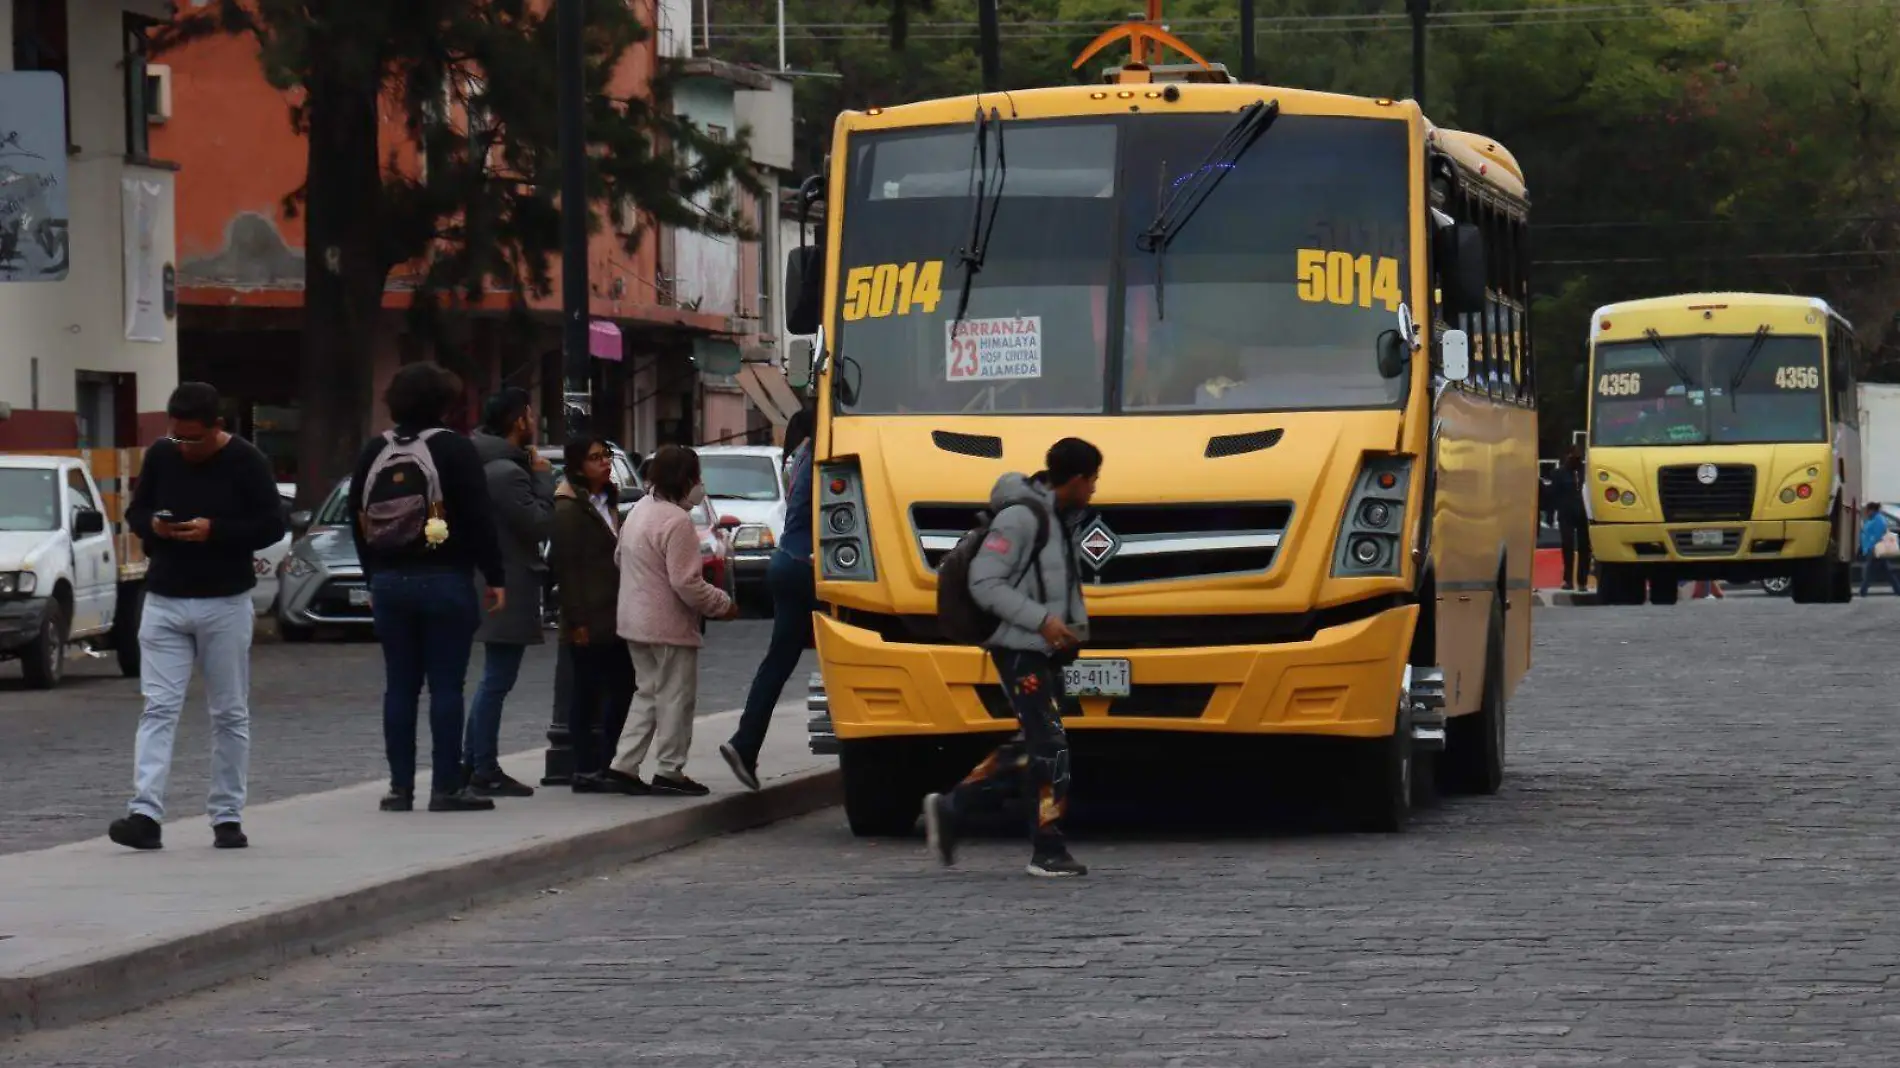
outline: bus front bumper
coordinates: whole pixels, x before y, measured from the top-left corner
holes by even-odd
[[[1306,640],[1260,645],[1121,650],[1088,648],[1083,658],[1128,661],[1130,688],[1127,698],[1080,698],[1080,715],[1064,718],[1067,729],[1302,735],[1366,738],[1390,736],[1407,678],[1406,661],[1419,609],[1408,604],[1318,631]],[[814,749],[856,739],[955,735],[1013,730],[1015,723],[988,655],[970,647],[886,641],[879,633],[820,616],[816,619],[816,642],[823,674],[813,676],[810,706]],[[1427,683],[1414,679],[1414,692]]]
[[[1589,528],[1591,553],[1600,562],[1614,564],[1759,564],[1772,565],[1819,557],[1827,552],[1832,524],[1825,518],[1812,520],[1681,523],[1592,523]]]

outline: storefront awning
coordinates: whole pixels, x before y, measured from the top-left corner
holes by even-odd
[[[609,321],[593,320],[589,328],[589,351],[594,358],[613,362],[621,362],[623,358],[622,332],[617,325]]]

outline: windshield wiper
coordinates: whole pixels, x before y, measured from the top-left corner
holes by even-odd
[[[1660,333],[1654,327],[1646,330],[1644,336],[1657,351],[1683,384],[1685,391],[1685,401],[1687,392],[1695,388],[1694,382],[1668,348]]]
[[[954,339],[967,312],[974,278],[984,266],[990,237],[994,227],[1006,177],[1003,125],[999,111],[993,107],[986,115],[979,105],[977,112],[970,185],[973,206],[969,244],[957,251],[957,259],[963,270],[963,282],[949,337]],[[989,143],[992,130],[995,138],[995,164],[993,172],[989,162]]]
[[[1155,256],[1155,291],[1157,320],[1165,317],[1164,292],[1164,259],[1167,248],[1242,156],[1279,117],[1280,107],[1277,101],[1258,101],[1243,108],[1239,116],[1214,144],[1198,168],[1177,182],[1172,194],[1160,208],[1155,217],[1137,238],[1136,247]]]
[[[1736,393],[1769,336],[1770,328],[1768,324],[1763,324],[1758,327],[1751,344],[1730,380],[1728,391],[1732,412],[1738,411],[1738,403]]]

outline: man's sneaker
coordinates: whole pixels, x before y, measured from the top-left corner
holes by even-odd
[[[429,812],[460,812],[493,810],[495,805],[492,799],[479,796],[465,788],[456,792],[432,794],[428,806]]]
[[[214,847],[221,849],[242,849],[248,847],[248,839],[243,831],[240,823],[236,821],[214,824]]]
[[[939,857],[942,864],[948,866],[954,864],[958,840],[955,816],[948,798],[938,794],[933,793],[926,796],[923,802],[923,813],[928,845]]]
[[[636,775],[632,775],[613,769],[602,772],[601,779],[607,786],[609,791],[630,796],[649,796],[653,791],[652,787]]]
[[[711,793],[709,788],[682,774],[676,777],[656,774],[651,781],[652,791],[656,793],[685,796],[705,796]]]
[[[414,797],[412,791],[404,791],[392,790],[381,799],[379,806],[380,810],[386,812],[411,812],[414,808]]]
[[[108,834],[110,841],[129,848],[144,850],[154,850],[162,848],[162,831],[158,822],[143,814],[134,813],[110,823]]]
[[[747,761],[731,742],[720,744],[719,751],[736,779],[749,790],[758,791],[760,787],[755,761]]]
[[[532,797],[535,792],[533,788],[514,779],[504,772],[498,770],[491,772],[477,772],[470,777],[469,790],[478,796],[489,797],[508,797],[521,798]]]
[[[1087,867],[1073,859],[1066,850],[1059,852],[1036,856],[1027,867],[1027,873],[1032,876],[1046,878],[1064,878],[1085,876],[1088,872]]]

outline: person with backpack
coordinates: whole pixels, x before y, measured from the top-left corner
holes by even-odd
[[[469,710],[464,752],[468,783],[473,792],[486,797],[531,797],[535,790],[509,776],[500,768],[499,738],[504,702],[516,683],[528,647],[543,644],[545,625],[540,602],[549,569],[541,548],[552,536],[555,484],[552,465],[531,448],[538,433],[529,393],[513,386],[492,397],[485,408],[483,424],[469,438],[483,463],[491,509],[495,521],[507,580],[507,607],[487,616],[476,635],[484,648],[483,671]]]
[[[465,679],[482,610],[475,582],[479,574],[490,614],[506,607],[506,574],[490,506],[484,466],[471,442],[445,427],[445,414],[462,393],[460,378],[433,362],[403,365],[393,376],[384,397],[394,427],[369,441],[361,452],[347,496],[357,553],[370,592],[372,616],[385,661],[384,734],[392,788],[380,803],[383,812],[413,811],[417,725],[422,685],[429,684],[433,771],[428,810],[434,812],[491,810],[495,803],[468,790],[462,768]]]
[[[927,795],[922,809],[929,843],[945,865],[953,864],[962,814],[1002,798],[1026,772],[1033,800],[1031,876],[1078,877],[1088,870],[1069,855],[1061,830],[1070,780],[1070,753],[1061,718],[1075,703],[1064,691],[1062,668],[1074,660],[1089,631],[1075,541],[1097,486],[1104,457],[1097,447],[1078,438],[1064,438],[1047,450],[1045,470],[1029,478],[1013,473],[1002,476],[992,490],[989,521],[964,536],[939,566],[939,618],[949,638],[983,645],[997,668],[1000,682],[1021,727],[1020,735],[991,754],[948,794]]]
[[[735,777],[750,790],[759,790],[758,758],[766,738],[774,710],[784,688],[813,639],[813,613],[818,609],[812,560],[812,414],[803,407],[788,419],[784,445],[792,464],[784,529],[768,567],[767,582],[773,601],[773,626],[768,648],[751,685],[740,722],[730,740],[720,745],[720,752]]]

